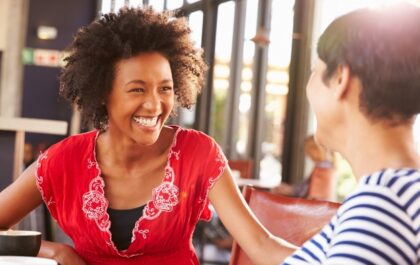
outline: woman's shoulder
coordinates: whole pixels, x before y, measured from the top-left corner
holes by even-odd
[[[53,157],[54,156],[63,158],[63,156],[69,155],[73,156],[77,156],[77,154],[83,154],[87,150],[93,150],[93,146],[96,138],[98,134],[98,131],[94,130],[87,132],[73,135],[69,136],[62,140],[50,146],[45,152],[47,152],[49,157]]]
[[[350,195],[346,199],[341,210],[345,212],[351,209],[357,209],[361,210],[366,208],[372,208],[371,204],[374,204],[374,207],[383,211],[388,211],[391,209],[394,216],[402,216],[407,215],[413,218],[418,210],[418,205],[420,202],[420,196],[418,196],[418,192],[420,189],[420,172],[418,169],[408,168],[402,168],[400,169],[385,169],[363,177],[359,182],[357,189]]]
[[[216,156],[224,156],[220,147],[214,139],[210,136],[203,132],[197,130],[178,127],[177,126],[177,130],[174,143],[174,150],[183,152],[185,156],[198,160],[203,160],[212,159]]]
[[[420,185],[420,170],[413,168],[408,168],[392,169],[388,168],[374,173],[368,176],[363,177],[360,182],[360,186],[377,186],[389,189],[393,191],[393,193],[398,194],[399,196],[406,192],[410,189],[415,188],[419,189]]]
[[[185,128],[177,126],[171,126],[171,128],[175,128],[177,131],[176,133],[179,140],[187,141],[195,143],[200,143],[204,144],[206,143],[210,144],[214,144],[215,140],[210,136],[205,133],[204,132],[193,129]]]

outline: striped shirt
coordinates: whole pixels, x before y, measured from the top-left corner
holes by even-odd
[[[356,190],[348,196],[336,214],[321,232],[308,241],[292,255],[285,260],[283,264],[326,264],[330,265],[337,264],[351,265],[356,264],[378,264],[383,265],[390,264],[401,265],[408,264],[413,265],[420,264],[420,171],[415,169],[388,169],[363,177],[360,181]]]

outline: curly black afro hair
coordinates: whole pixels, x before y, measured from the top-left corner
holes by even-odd
[[[70,55],[64,59],[66,63],[60,75],[60,95],[71,102],[76,104],[81,111],[84,124],[91,124],[98,129],[105,129],[108,119],[105,103],[111,90],[114,77],[114,69],[117,61],[135,56],[144,52],[159,52],[167,58],[170,64],[174,81],[174,91],[178,105],[189,109],[195,102],[197,95],[201,92],[204,82],[204,75],[207,68],[202,55],[202,50],[195,47],[190,35],[191,31],[185,18],[176,18],[173,13],[166,11],[159,13],[150,8],[125,8],[116,13],[106,14],[96,21],[79,30],[69,48]]]

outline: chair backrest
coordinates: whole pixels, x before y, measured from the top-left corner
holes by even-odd
[[[236,170],[240,172],[240,177],[243,178],[251,179],[252,177],[253,165],[253,161],[251,160],[228,160],[229,167],[233,170]]]
[[[335,170],[332,166],[330,167],[323,167],[315,166],[311,173],[309,181],[308,193],[307,195],[309,198],[321,200],[334,200],[335,194],[335,185],[336,181],[335,176]]]
[[[251,209],[258,219],[271,233],[296,245],[300,246],[317,233],[325,226],[336,212],[340,204],[331,202],[287,197],[273,194],[268,191],[253,188],[253,187],[246,186],[242,192]],[[245,265],[252,264],[250,260],[235,241],[234,241],[230,261],[230,265]]]

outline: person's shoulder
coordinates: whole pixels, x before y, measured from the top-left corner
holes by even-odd
[[[408,214],[412,218],[418,210],[418,205],[420,202],[420,196],[417,194],[420,189],[420,172],[418,169],[406,168],[400,169],[385,169],[363,177],[359,182],[357,189],[347,197],[343,204],[342,212],[345,212],[350,209],[377,208],[381,208],[387,211],[387,209],[392,209],[393,214],[401,216]]]
[[[184,128],[175,126],[171,126],[177,129],[177,137],[178,139],[186,141],[190,143],[205,144],[209,144],[214,145],[215,141],[212,137],[201,131],[200,131],[193,129]]]
[[[72,135],[50,146],[47,150],[49,156],[54,155],[61,156],[70,153],[74,154],[75,153],[79,153],[88,148],[94,143],[94,140],[97,136],[98,131],[94,130],[88,132]]]
[[[361,185],[372,186],[377,186],[389,189],[394,193],[400,196],[404,193],[412,189],[420,190],[420,170],[412,168],[401,168],[399,169],[385,169],[364,177],[361,181]]]

